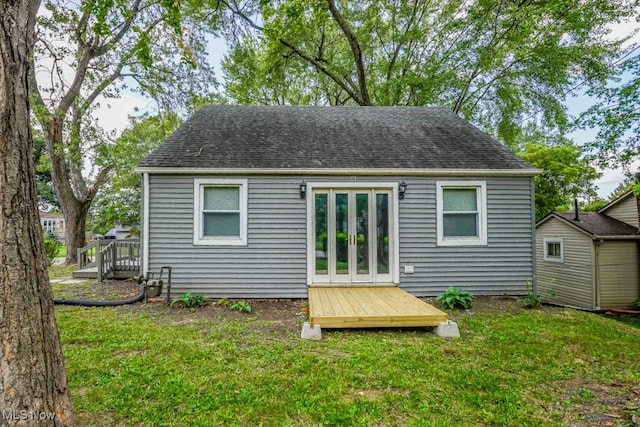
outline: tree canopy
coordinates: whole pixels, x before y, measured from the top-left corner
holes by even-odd
[[[116,222],[125,225],[135,226],[140,224],[141,177],[134,170],[138,163],[164,140],[180,125],[181,121],[176,114],[167,114],[147,117],[137,121],[124,130],[115,143],[99,147],[96,159],[96,164],[101,167],[108,165],[114,165],[115,172],[105,184],[105,190],[97,196],[92,209],[92,219],[91,223],[92,231],[103,234],[113,227]]]
[[[596,196],[593,181],[601,176],[584,156],[580,148],[570,143],[552,146],[542,143],[526,143],[520,157],[542,170],[541,174],[534,178],[535,186],[536,220],[539,220],[554,210],[569,210],[575,198],[580,198],[589,202]]]
[[[182,14],[179,2],[146,0],[84,1],[79,5],[63,0],[47,0],[38,18],[30,87],[34,112],[45,136],[47,152],[51,167],[51,179],[57,199],[65,215],[66,228],[67,262],[75,262],[76,249],[85,243],[85,219],[92,202],[113,167],[110,163],[102,166],[96,171],[86,166],[95,164],[96,149],[109,143],[112,137],[104,132],[95,113],[98,106],[126,90],[141,93],[154,99],[159,107],[183,112],[191,97],[208,93],[214,82],[212,71],[207,63],[205,50],[207,29]]]
[[[621,53],[620,41],[608,39],[608,23],[633,16],[636,2],[623,0],[612,1],[586,0],[577,5],[569,0],[549,2],[492,0],[470,1],[387,0],[381,1],[337,2],[333,0],[284,0],[275,2],[219,0],[227,14],[227,35],[231,43],[231,50],[223,64],[227,94],[234,102],[273,104],[439,105],[447,107],[511,145],[518,140],[523,123],[539,112],[545,127],[565,130],[569,120],[563,102],[569,89],[579,81],[604,82],[609,74],[609,63]]]
[[[607,85],[593,87],[587,92],[599,101],[595,105],[582,114],[578,121],[579,126],[583,128],[594,128],[598,129],[596,137],[590,146],[598,156],[599,163],[604,166],[617,167],[628,167],[632,162],[640,157],[640,54],[637,47],[631,52],[629,57],[621,61]]]

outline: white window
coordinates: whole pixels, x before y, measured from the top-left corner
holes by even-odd
[[[555,262],[563,263],[564,259],[564,255],[563,238],[544,238],[543,244],[544,246],[544,261]]]
[[[205,179],[194,179],[194,245],[247,245],[247,180]]]
[[[486,185],[484,181],[438,181],[437,186],[437,242],[439,246],[456,246],[487,245],[486,194]]]

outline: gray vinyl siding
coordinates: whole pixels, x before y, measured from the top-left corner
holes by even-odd
[[[621,241],[609,240],[602,243],[598,249],[598,288],[600,296],[599,306],[603,309],[622,308],[628,308],[633,306],[633,302],[640,298],[640,275],[638,263],[638,241]]]
[[[165,264],[173,267],[173,293],[179,294],[190,291],[211,297],[266,298],[307,297],[306,242],[307,213],[305,200],[300,200],[299,183],[304,179],[309,182],[352,181],[353,177],[254,176],[233,178],[248,179],[248,246],[193,246],[193,179],[206,176],[165,175],[151,175],[149,179],[149,271],[156,272]],[[524,294],[525,282],[533,278],[533,197],[530,177],[509,177],[501,178],[465,177],[464,181],[485,181],[487,194],[488,245],[478,247],[438,247],[436,240],[436,182],[440,179],[428,177],[358,177],[357,182],[398,182],[404,179],[409,185],[404,199],[397,201],[399,210],[399,242],[400,287],[418,296],[437,295],[450,286],[459,286],[477,295]],[[414,265],[415,274],[403,274],[404,265]]]
[[[590,309],[596,308],[594,289],[593,264],[594,260],[593,242],[590,237],[555,218],[551,218],[539,226],[536,231],[536,260],[537,264],[536,273],[536,278],[538,293],[546,301],[566,305]],[[564,263],[544,261],[544,238],[563,238]],[[547,293],[552,290],[556,295],[552,297]]]
[[[289,178],[249,179],[248,188],[248,246],[193,246],[194,176],[179,176],[151,175],[149,197],[149,271],[159,271],[160,267],[166,265],[172,266],[173,282],[172,292],[179,294],[190,291],[212,297],[306,297],[306,205],[299,195],[298,182]]]
[[[636,227],[640,227],[639,220],[639,216],[636,198],[632,193],[625,198],[602,212],[607,215],[614,218],[627,223]]]
[[[486,181],[488,246],[464,247],[437,247],[436,182],[441,180],[454,181],[450,177],[440,179],[433,178],[417,180],[411,179],[405,199],[400,201],[400,282],[402,288],[418,296],[440,295],[449,285],[462,288],[476,295],[519,295],[525,293],[525,282],[533,279],[533,232],[531,178],[464,178],[459,181]],[[403,265],[413,265],[415,274],[404,274]]]

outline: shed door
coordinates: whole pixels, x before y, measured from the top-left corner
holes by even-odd
[[[313,194],[314,232],[315,249],[314,256],[314,283],[346,284],[365,283],[391,283],[392,277],[390,269],[391,221],[390,212],[391,190],[373,189],[337,189],[315,190]]]

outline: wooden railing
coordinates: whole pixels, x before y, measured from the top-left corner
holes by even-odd
[[[118,271],[136,271],[140,269],[140,243],[139,239],[114,240],[110,239],[100,239],[78,250],[78,269],[81,270],[86,268],[97,267],[97,280],[100,281],[112,277]]]
[[[98,273],[97,277],[98,281],[108,278],[117,271],[135,271],[140,269],[140,243],[138,239],[128,239],[126,240],[113,240],[103,249],[96,255],[96,262],[98,269]]]
[[[96,266],[97,254],[104,250],[113,240],[105,239],[100,239],[92,242],[88,245],[84,247],[77,250],[78,269],[81,270],[87,268]]]

